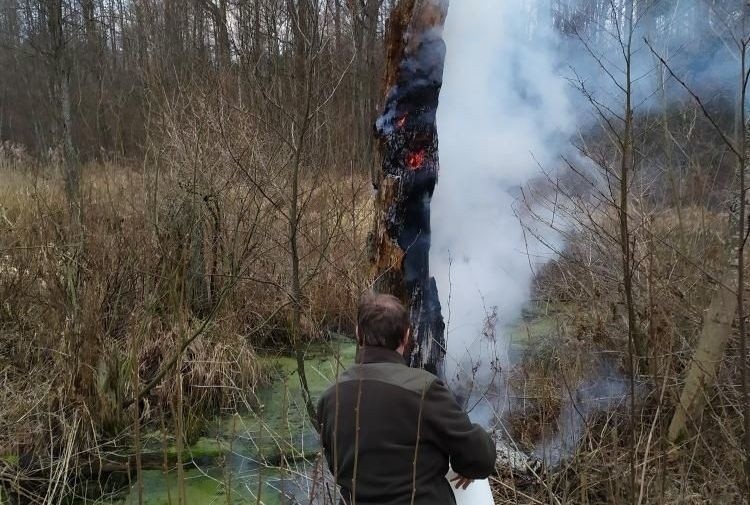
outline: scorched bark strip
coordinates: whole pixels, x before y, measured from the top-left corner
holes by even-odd
[[[415,345],[409,356],[410,366],[424,368],[442,377],[445,351],[444,325],[435,281],[429,270],[430,228],[430,202],[437,181],[439,168],[436,114],[442,80],[445,52],[442,30],[448,6],[447,0],[402,0],[394,10],[389,20],[387,40],[386,102],[375,127],[382,162],[373,180],[377,191],[376,218],[371,247],[371,260],[373,265],[376,291],[395,294],[410,306]]]

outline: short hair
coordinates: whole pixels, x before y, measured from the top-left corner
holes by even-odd
[[[399,299],[392,295],[368,293],[362,297],[358,307],[357,325],[360,345],[376,346],[396,350],[399,346],[410,326],[409,313]]]

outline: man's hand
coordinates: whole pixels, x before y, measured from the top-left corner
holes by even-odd
[[[450,482],[454,483],[456,489],[462,489],[464,490],[468,488],[468,486],[474,482],[474,479],[470,479],[463,476],[457,474],[455,477],[450,480]]]

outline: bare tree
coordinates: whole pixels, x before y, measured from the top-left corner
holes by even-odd
[[[724,143],[736,158],[736,170],[735,177],[738,187],[730,207],[729,226],[731,237],[728,250],[729,266],[721,276],[715,294],[711,300],[698,343],[680,396],[680,400],[669,428],[669,440],[676,441],[686,433],[688,421],[699,419],[706,400],[704,387],[714,383],[718,366],[721,361],[727,341],[732,333],[732,326],[735,316],[739,315],[739,324],[743,404],[746,421],[749,413],[746,361],[746,335],[744,309],[744,261],[746,235],[746,193],[747,137],[748,131],[744,113],[747,84],[746,55],[748,42],[745,23],[747,5],[742,10],[742,24],[740,33],[733,38],[740,56],[740,66],[737,105],[735,112],[735,139],[723,130],[701,99],[672,69],[663,57],[659,57],[660,61],[678,83],[691,95]],[[745,425],[745,463],[750,449],[750,424]],[[746,475],[750,473],[750,466],[746,466]],[[658,54],[650,44],[653,54]]]

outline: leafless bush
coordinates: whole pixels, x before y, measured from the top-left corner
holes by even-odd
[[[735,349],[724,362],[715,388],[707,389],[707,413],[695,421],[696,432],[676,446],[667,440],[667,430],[683,384],[682,380],[704,321],[704,312],[726,257],[727,215],[702,204],[677,208],[654,200],[643,180],[637,179],[631,188],[630,231],[634,301],[638,333],[643,337],[646,349],[633,380],[636,385],[635,410],[628,405],[630,392],[621,394],[620,402],[586,420],[582,437],[564,463],[527,482],[504,478],[496,481],[495,489],[500,503],[657,503],[707,503],[706,498],[727,503],[741,503],[741,412],[740,371]],[[629,378],[627,319],[622,290],[622,270],[614,260],[620,253],[616,202],[595,185],[587,192],[566,181],[565,172],[557,172],[525,189],[518,212],[529,234],[545,242],[544,227],[551,227],[564,238],[562,249],[546,242],[556,253],[556,259],[539,269],[534,281],[534,299],[555,321],[552,329],[529,348],[511,380],[511,389],[524,406],[510,420],[510,430],[527,449],[546,434],[555,434],[565,405],[576,393],[577,387],[604,361]],[[637,495],[633,497],[627,483],[633,457]],[[633,447],[626,441],[632,431],[636,434]],[[583,170],[572,177],[591,175]]]
[[[3,187],[0,249],[0,366],[4,383],[2,399],[8,407],[0,413],[0,455],[11,454],[15,460],[0,470],[1,485],[14,492],[38,497],[63,496],[73,490],[76,481],[67,480],[100,459],[111,460],[115,446],[133,446],[135,408],[144,426],[158,427],[165,417],[170,430],[178,395],[182,404],[181,430],[188,441],[200,435],[207,419],[224,410],[242,409],[253,390],[265,377],[255,353],[269,342],[289,343],[289,264],[278,259],[288,253],[284,237],[287,225],[277,207],[285,197],[284,167],[274,156],[278,146],[260,134],[243,113],[195,92],[183,102],[164,104],[148,170],[96,165],[85,167],[82,191],[84,242],[75,299],[78,322],[71,326],[70,250],[66,201],[59,178],[8,170]],[[306,210],[300,228],[305,303],[303,316],[304,334],[313,339],[351,325],[351,305],[367,272],[363,245],[370,220],[365,179],[321,174],[315,179],[301,178]],[[63,486],[51,491],[38,483],[57,481]],[[173,366],[171,362],[184,344],[185,353]],[[134,355],[139,383],[134,384]]]

